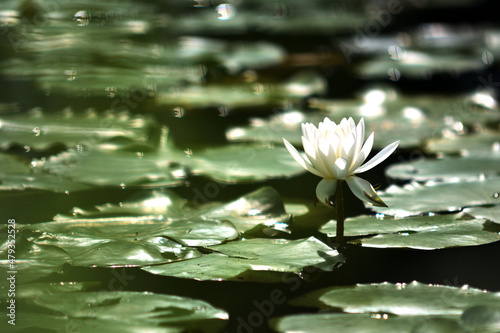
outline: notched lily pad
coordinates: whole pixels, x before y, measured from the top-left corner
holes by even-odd
[[[182,151],[167,143],[167,131],[164,129],[158,150],[147,152],[134,152],[122,150],[113,151],[95,150],[89,152],[72,150],[45,159],[33,161],[34,168],[83,183],[103,186],[109,185],[125,187],[130,186],[172,186],[179,185],[187,176],[188,172],[195,175],[203,175],[223,183],[253,182],[276,178],[297,176],[305,171],[293,159],[284,147],[272,147],[261,145],[231,145],[207,149],[187,155]]]
[[[89,333],[99,331],[105,331],[136,332],[141,331],[179,333],[188,331],[207,332],[219,332],[224,326],[229,316],[227,312],[217,308],[204,301],[169,295],[163,295],[146,292],[80,292],[46,295],[25,299],[28,307],[27,315],[18,317],[15,328],[18,330],[28,329],[65,331],[69,329]]]
[[[238,233],[232,224],[208,219],[184,219],[172,220],[158,216],[142,216],[138,217],[125,217],[69,220],[34,224],[23,227],[22,230],[28,230],[35,233],[32,242],[38,245],[50,245],[64,250],[72,256],[74,266],[146,265],[190,258],[200,254],[193,247],[218,244],[238,237]]]
[[[457,316],[397,316],[385,314],[364,314],[323,313],[319,314],[309,314],[288,316],[274,320],[272,327],[279,332],[288,333],[298,332],[305,333],[323,333],[335,328],[335,333],[365,332],[370,333],[421,333],[428,332],[451,333],[466,333],[465,329],[460,324]],[[420,330],[425,326],[426,330]],[[432,330],[429,329],[438,329],[438,331]]]
[[[435,180],[440,181],[467,181],[478,180],[485,177],[491,177],[500,175],[500,153],[494,154],[490,154],[482,156],[447,157],[436,159],[421,159],[410,162],[397,164],[391,166],[386,170],[386,174],[390,177],[398,179],[409,179],[419,181]]]
[[[26,114],[21,115],[17,114],[11,116],[3,115],[0,119],[0,148],[5,149],[15,144],[23,146],[27,149],[46,149],[55,144],[62,144],[68,147],[78,146],[82,149],[87,146],[91,146],[115,138],[121,137],[131,141],[144,142],[153,128],[153,120],[140,116],[133,117],[126,113],[105,112],[100,114],[93,110],[89,110],[84,114],[76,114],[69,109],[56,114],[48,114],[38,109],[34,109]]]
[[[213,280],[220,281],[224,280],[241,281],[272,282],[282,281],[282,273],[292,273],[299,274],[305,266],[311,266],[324,271],[332,270],[335,265],[343,261],[343,257],[337,252],[316,239],[312,237],[307,239],[294,240],[274,239],[248,239],[215,246],[207,247],[208,254],[197,258],[176,263],[151,266],[143,269],[153,274],[201,280]]]
[[[441,285],[427,285],[414,281],[408,284],[402,283],[393,284],[387,282],[376,284],[358,284],[354,286],[340,287],[332,287],[312,292],[293,300],[291,304],[302,306],[317,306],[328,309],[339,309],[347,313],[385,313],[403,316],[442,315],[461,315],[463,311],[470,307],[479,305],[492,306],[498,306],[500,298],[500,293],[495,293],[468,287],[466,285],[461,288]]]
[[[424,185],[414,182],[403,187],[392,185],[385,190],[378,193],[380,197],[388,206],[388,208],[370,206],[369,208],[379,213],[400,217],[419,214],[429,212],[449,212],[458,211],[465,207],[477,206],[491,204],[496,204],[499,202],[500,182],[500,178],[490,178],[480,180],[449,183],[429,183]]]
[[[456,154],[460,153],[466,156],[474,156],[478,155],[483,157],[489,154],[494,154],[498,155],[500,151],[500,133],[496,132],[483,130],[477,133],[462,135],[451,133],[447,133],[447,135],[441,138],[428,140],[426,143],[426,150],[430,152],[441,153]]]
[[[428,250],[455,247],[481,245],[500,241],[500,234],[486,227],[487,220],[483,219],[468,219],[464,213],[456,214],[434,215],[426,215],[398,218],[387,216],[382,217],[365,215],[346,219],[345,224],[345,236],[360,236],[377,235],[372,237],[350,241],[366,247],[393,248],[410,248]],[[336,221],[331,221],[320,230],[331,236],[335,235]]]

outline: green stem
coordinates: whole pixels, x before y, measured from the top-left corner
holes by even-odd
[[[336,221],[337,221],[336,226],[336,242],[338,245],[339,249],[343,248],[344,244],[344,214],[343,195],[342,193],[343,181],[339,181],[337,185],[336,194]]]

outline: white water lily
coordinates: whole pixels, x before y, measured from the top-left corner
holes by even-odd
[[[326,117],[317,128],[311,123],[302,123],[302,141],[305,154],[301,153],[284,138],[283,140],[286,147],[296,161],[306,170],[322,178],[316,189],[316,194],[319,200],[328,206],[332,206],[332,197],[335,193],[339,181],[345,180],[353,193],[361,200],[371,205],[388,207],[380,198],[370,183],[355,175],[371,169],[383,161],[392,154],[399,144],[399,141],[392,143],[383,149],[369,161],[363,165],[372,148],[374,140],[373,132],[364,143],[365,130],[364,119],[360,120],[357,126],[352,118],[343,118],[338,125]]]

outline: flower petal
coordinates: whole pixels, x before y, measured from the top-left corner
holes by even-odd
[[[316,194],[319,201],[328,206],[332,207],[335,199],[334,196],[336,191],[337,185],[337,180],[333,179],[326,179],[326,178],[321,180],[318,184],[316,188]]]
[[[346,158],[340,157],[335,162],[333,166],[333,172],[336,179],[340,180],[344,180],[348,175],[348,169],[349,171],[348,165],[348,161]]]
[[[394,150],[398,147],[399,143],[399,141],[397,141],[392,143],[386,147],[372,158],[372,159],[362,166],[358,168],[353,172],[356,173],[361,173],[371,169],[382,162],[383,161],[394,152]]]
[[[324,162],[320,155],[322,154],[317,150],[315,145],[313,144],[303,136],[302,137],[302,141],[304,149],[305,152],[314,168],[321,173],[323,178],[324,177],[330,175],[331,172],[330,172],[328,167]]]
[[[360,166],[366,159],[369,155],[373,146],[374,138],[374,133],[372,132],[364,144],[362,148],[355,159],[351,164],[350,170],[349,173],[355,173]]]
[[[371,205],[379,207],[388,207],[380,198],[372,186],[369,182],[363,179],[356,176],[351,176],[346,179],[347,183],[353,194],[361,200]]]
[[[318,176],[323,177],[323,176],[319,171],[315,169],[309,161],[303,158],[293,145],[290,144],[287,140],[283,138],[283,139],[285,146],[292,156],[303,168],[312,173]]]

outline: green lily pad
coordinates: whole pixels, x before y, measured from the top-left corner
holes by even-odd
[[[26,115],[17,114],[10,116],[5,115],[0,118],[0,148],[5,149],[14,144],[22,145],[27,149],[46,149],[55,144],[63,144],[69,147],[78,145],[81,149],[118,137],[137,142],[145,141],[153,126],[152,120],[140,116],[132,117],[126,113],[115,113],[110,111],[98,115],[94,110],[89,110],[84,114],[76,114],[68,109],[58,114],[47,114],[38,109],[34,109]]]
[[[395,81],[399,80],[399,76],[414,79],[429,79],[432,74],[453,73],[462,73],[472,71],[479,71],[487,66],[480,60],[482,55],[462,55],[451,53],[444,54],[436,53],[427,53],[407,50],[404,58],[398,61],[395,61],[387,56],[379,56],[363,64],[359,67],[358,72],[364,79],[385,78],[390,77]],[[396,74],[391,74],[392,69],[396,69],[401,73],[397,77]]]
[[[39,245],[50,245],[64,250],[72,256],[74,266],[144,265],[185,259],[200,255],[193,247],[212,245],[221,243],[238,237],[238,233],[232,224],[200,218],[194,219],[181,219],[173,220],[159,216],[142,216],[138,217],[124,217],[66,220],[55,222],[41,223],[25,226],[21,229],[35,232],[32,242]]]
[[[377,236],[350,241],[351,243],[360,244],[366,247],[393,248],[409,248],[429,250],[452,247],[481,245],[500,241],[500,233],[490,230],[492,226],[486,227],[486,219],[470,219],[463,213],[456,214],[434,215],[427,215],[397,218],[389,216],[369,216],[365,215],[346,219],[345,224],[345,236],[362,236],[375,235]],[[336,221],[331,221],[320,230],[330,236],[334,236],[336,232]]]
[[[180,166],[158,157],[157,154],[145,152],[91,150],[91,152],[70,150],[46,159],[33,161],[32,165],[35,171],[48,173],[81,184],[99,186],[112,186],[124,188],[129,187],[171,187],[181,185],[186,175],[185,170]]]
[[[386,170],[386,174],[390,177],[398,179],[409,179],[419,181],[435,180],[440,181],[460,181],[464,180],[468,181],[477,180],[485,177],[500,176],[500,154],[490,154],[487,156],[482,156],[446,157],[438,159],[421,159],[410,162],[392,165]]]
[[[383,314],[354,314],[332,313],[323,313],[321,314],[309,314],[288,316],[275,320],[272,326],[276,331],[286,333],[298,332],[305,333],[323,333],[335,328],[335,333],[349,333],[353,332],[376,333],[419,333],[428,332],[451,333],[467,333],[458,320],[458,316],[398,316]]]
[[[288,206],[292,211],[287,211],[278,192],[272,188],[265,186],[228,203],[204,203],[203,193],[199,192],[193,201],[195,207],[191,208],[186,205],[186,201],[171,191],[166,190],[160,191],[154,190],[150,192],[136,194],[131,198],[118,204],[108,204],[97,206],[91,210],[87,210],[76,207],[72,210],[72,216],[58,214],[53,219],[57,221],[73,221],[77,218],[88,219],[107,218],[115,216],[122,217],[126,216],[130,217],[147,215],[166,216],[171,221],[175,220],[198,219],[224,221],[232,223],[240,234],[252,231],[261,231],[268,235],[273,235],[279,232],[289,232],[288,228],[291,218],[290,213],[299,214],[305,209],[301,205]]]
[[[419,214],[429,212],[437,212],[458,211],[465,207],[477,206],[491,204],[497,204],[499,200],[500,184],[500,178],[490,178],[473,181],[467,181],[451,183],[432,183],[424,185],[420,184],[414,182],[403,187],[392,185],[385,190],[378,192],[379,196],[388,206],[388,208],[370,206],[369,208],[379,213],[400,217]]]
[[[403,316],[442,315],[461,315],[463,311],[470,307],[479,305],[492,306],[498,306],[500,298],[500,293],[494,293],[465,286],[461,288],[441,285],[427,285],[414,281],[408,284],[402,283],[393,284],[387,282],[376,284],[358,284],[354,286],[338,287],[332,287],[312,292],[291,301],[293,305],[318,307],[329,309],[335,308],[347,313],[385,313]]]
[[[500,149],[500,133],[491,131],[481,131],[477,133],[465,135],[459,135],[450,133],[444,137],[437,139],[431,139],[426,142],[426,150],[430,152],[441,153],[454,153],[456,154],[461,153],[467,156],[474,156],[478,154],[483,156],[487,154],[492,154],[497,153]]]
[[[169,145],[161,147],[156,151],[147,152],[115,151],[93,150],[89,152],[83,152],[71,150],[44,160],[33,161],[34,168],[85,184],[120,186],[124,188],[128,186],[175,186],[181,184],[187,173],[183,166],[187,167],[191,174],[206,176],[223,183],[253,182],[276,178],[297,176],[305,171],[298,165],[284,147],[272,147],[261,145],[246,145],[240,144],[207,149],[187,155],[182,151]]]
[[[472,207],[464,209],[464,212],[476,218],[481,218],[493,221],[493,222],[500,223],[500,206],[498,205],[493,205],[495,206],[487,207]]]
[[[24,161],[17,157],[2,153],[0,153],[0,165],[2,165],[0,172],[0,190],[15,190],[38,189],[52,190],[57,192],[74,191],[82,190],[90,188],[89,185],[73,182],[60,176],[35,172],[30,166],[28,161]]]
[[[343,261],[343,257],[337,252],[316,239],[312,237],[307,239],[292,240],[276,239],[249,239],[205,248],[209,253],[201,257],[175,263],[145,267],[143,269],[153,274],[201,280],[213,280],[220,281],[224,280],[239,281],[274,282],[282,281],[282,273],[293,273],[298,274],[308,265],[324,271],[332,270],[335,265]]]
[[[304,112],[295,110],[275,115],[267,119],[252,118],[249,125],[231,128],[225,133],[229,141],[271,142],[282,144],[283,137],[294,145],[301,146],[301,124],[305,122],[316,124],[323,120],[325,116],[329,116],[332,120],[338,121],[344,117],[352,117],[357,122],[361,117],[365,118],[366,133],[375,132],[374,147],[380,149],[399,139],[401,148],[415,147],[420,145],[425,140],[441,137],[444,131],[453,132],[455,127],[473,123],[482,122],[498,118],[498,112],[494,109],[480,108],[466,96],[459,96],[451,98],[439,98],[435,96],[406,96],[387,89],[371,89],[362,93],[363,98],[348,100],[330,100],[314,98],[310,100],[310,106],[323,112]]]
[[[6,236],[6,241],[0,244],[0,271],[3,276],[9,276],[9,272],[16,271],[16,281],[21,283],[35,281],[39,279],[55,273],[59,274],[63,273],[63,265],[73,262],[71,256],[64,250],[54,246],[36,244],[22,240],[20,233],[17,232],[15,246],[15,262],[9,261],[9,257],[8,246],[9,242]]]
[[[191,331],[204,332],[217,332],[224,327],[228,318],[228,314],[204,301],[169,295],[163,295],[145,292],[103,292],[77,292],[46,295],[25,299],[30,311],[25,311],[26,315],[17,317],[15,330],[51,330],[64,331],[69,329],[84,333],[89,333],[98,331],[143,332],[167,332],[171,333]]]

